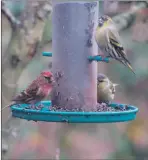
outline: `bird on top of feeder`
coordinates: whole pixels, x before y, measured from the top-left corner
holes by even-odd
[[[11,100],[14,101],[9,105],[3,108],[2,110],[7,107],[9,107],[16,104],[20,105],[21,104],[29,104],[34,105],[36,103],[42,100],[48,96],[52,90],[53,86],[55,81],[54,82],[53,74],[51,72],[47,71],[43,71],[28,87],[15,97]],[[35,106],[31,106],[33,107]]]
[[[115,95],[115,90],[116,92],[115,87],[118,85],[120,84],[112,83],[108,77],[106,75],[99,73],[97,77],[97,102],[100,103],[109,103],[114,99]]]
[[[113,21],[109,16],[105,15],[100,17],[99,17],[98,21],[98,25],[96,30],[95,37],[96,41],[98,46],[105,55],[106,57],[114,59],[120,62],[124,65],[127,66],[135,75],[135,73],[132,68],[125,51],[122,45],[121,45],[119,33],[118,32],[114,22]]]

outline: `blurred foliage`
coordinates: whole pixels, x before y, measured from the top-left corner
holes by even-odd
[[[11,12],[15,17],[19,17],[24,10],[25,9],[26,1],[24,0],[5,0],[3,1],[5,2],[7,9],[8,7]]]
[[[117,73],[118,72],[121,81],[123,83],[124,87],[131,85],[133,85],[142,78],[146,78],[148,75],[147,69],[148,67],[147,59],[148,57],[147,50],[148,52],[148,45],[145,43],[139,42],[135,42],[133,43],[131,39],[127,39],[127,35],[128,35],[132,36],[131,31],[131,29],[127,29],[125,34],[125,31],[121,32],[120,34],[122,38],[122,41],[126,43],[124,43],[125,48],[129,49],[129,43],[130,45],[130,50],[127,51],[128,56],[130,59],[133,67],[136,73],[136,77],[125,67],[117,63],[118,64],[114,63],[115,64],[110,67],[112,67],[110,71],[111,73],[113,72],[114,74]],[[142,61],[143,65],[141,65],[141,63]],[[119,72],[117,71],[121,71],[123,72]]]
[[[52,21],[51,16],[50,14],[46,21],[43,33],[42,38],[42,44],[44,44],[49,43],[52,39]]]

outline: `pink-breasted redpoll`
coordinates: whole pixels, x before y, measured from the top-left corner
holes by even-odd
[[[22,103],[28,104],[32,104],[32,105],[42,100],[48,96],[52,90],[54,82],[53,74],[51,72],[47,71],[42,71],[44,72],[41,72],[40,76],[35,79],[28,87],[15,97],[11,100],[13,101],[9,106],[11,106],[15,104],[24,104]],[[7,106],[3,108],[3,109],[7,107],[9,107]]]

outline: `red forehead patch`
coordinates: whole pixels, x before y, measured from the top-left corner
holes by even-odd
[[[44,76],[48,77],[52,76],[52,73],[48,71],[43,71],[41,74]]]

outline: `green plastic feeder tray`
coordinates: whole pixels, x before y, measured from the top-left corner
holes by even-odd
[[[37,121],[56,122],[79,123],[104,123],[121,122],[130,121],[135,119],[136,117],[136,113],[138,112],[138,108],[131,106],[128,105],[128,109],[127,111],[111,112],[76,112],[58,111],[50,111],[50,108],[52,104],[51,101],[42,101],[38,103],[34,106],[40,106],[38,105],[42,104],[43,108],[38,110],[36,109],[29,109],[29,104],[27,104],[15,105],[11,106],[12,114],[12,116],[23,119]],[[110,104],[111,107],[119,106],[119,104]],[[121,104],[121,108],[123,105],[125,104]]]

